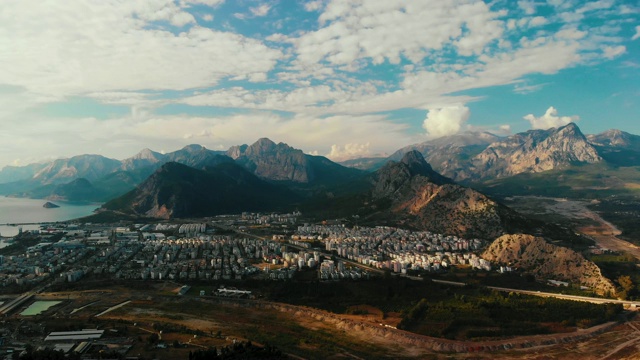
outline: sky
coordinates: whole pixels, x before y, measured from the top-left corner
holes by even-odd
[[[640,135],[640,4],[635,0],[314,0],[3,0],[0,15],[0,168],[84,154],[98,154],[117,159],[129,158],[144,148],[167,153],[191,144],[200,144],[212,150],[227,150],[231,145],[251,144],[263,136],[336,161],[359,157],[387,155],[407,145],[466,131],[487,131],[500,135],[560,126],[575,121],[587,135],[614,128]]]

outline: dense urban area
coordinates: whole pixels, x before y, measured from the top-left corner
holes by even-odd
[[[18,236],[2,239],[7,245],[0,256],[0,291],[7,294],[23,293],[18,297],[6,295],[0,301],[0,313],[7,319],[17,319],[18,323],[10,321],[0,328],[0,344],[4,355],[24,354],[37,348],[57,350],[71,356],[91,358],[98,349],[114,348],[113,357],[128,357],[135,341],[123,335],[117,326],[109,333],[93,327],[63,331],[55,325],[37,325],[22,321],[64,305],[64,301],[38,301],[41,293],[72,289],[83,281],[140,282],[144,284],[175,284],[174,297],[186,295],[223,300],[240,301],[260,299],[262,294],[243,289],[242,280],[251,279],[268,282],[284,282],[298,278],[329,283],[364,281],[394,276],[417,280],[424,276],[444,274],[454,267],[484,272],[509,273],[514,269],[498,264],[494,267],[478,255],[488,244],[480,239],[467,239],[421,231],[411,231],[387,226],[365,227],[336,220],[314,224],[306,222],[300,212],[285,214],[244,213],[240,215],[226,215],[189,221],[107,225],[76,222],[41,224],[38,230],[20,230]],[[118,302],[114,300],[104,311],[89,315],[88,319],[95,319],[130,303],[131,299]],[[243,351],[255,351],[256,347],[225,338],[225,343]],[[146,348],[167,348],[167,342],[155,338]],[[91,301],[84,306],[64,310],[68,317],[99,301]],[[415,315],[411,311],[400,325],[410,329]],[[204,290],[199,284],[210,284],[209,290]],[[569,285],[549,279],[555,285]],[[393,325],[380,323],[385,327],[397,328]],[[175,347],[180,347],[182,342],[175,340]]]
[[[115,279],[166,280],[238,280],[261,274],[266,278],[275,280],[292,278],[297,270],[315,269],[322,280],[358,279],[368,278],[371,271],[388,270],[394,273],[405,274],[409,271],[439,272],[453,265],[468,265],[476,269],[491,270],[489,262],[477,256],[477,252],[487,244],[478,239],[466,239],[427,232],[416,232],[388,227],[348,227],[343,224],[296,225],[300,213],[263,215],[246,213],[239,216],[221,216],[206,222],[141,224],[129,226],[111,226],[88,224],[45,224],[38,230],[21,232],[16,238],[25,241],[37,242],[21,253],[0,256],[0,283],[3,287],[18,286],[34,287],[49,281],[55,283],[73,283],[86,276],[111,277]],[[279,234],[263,237],[245,233],[249,227],[267,232],[272,226]],[[500,271],[509,271],[508,267],[501,267]],[[221,229],[227,229],[224,234],[219,234]]]

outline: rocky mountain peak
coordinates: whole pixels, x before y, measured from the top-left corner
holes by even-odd
[[[566,138],[569,139],[573,139],[586,140],[586,138],[580,129],[575,123],[572,122],[564,126],[557,128],[557,130],[551,129],[551,133],[553,136]]]
[[[405,154],[400,162],[389,162],[375,173],[373,196],[375,198],[391,197],[395,198],[404,197],[406,193],[412,193],[412,184],[417,183],[432,183],[438,185],[449,183],[453,183],[453,181],[435,172],[427,162],[419,151],[415,150],[411,150]]]
[[[265,153],[273,151],[277,146],[276,143],[271,140],[267,138],[261,138],[258,140],[248,148],[257,153]]]
[[[131,158],[136,159],[140,159],[151,160],[155,158],[154,153],[153,151],[148,148],[145,148]]]
[[[235,145],[229,148],[230,149],[226,152],[227,156],[228,156],[235,160],[239,158],[239,157],[243,155],[248,147],[249,146],[245,144],[243,145]]]
[[[302,183],[307,183],[313,180],[315,176],[314,171],[310,165],[309,161],[302,151],[291,147],[283,143],[276,143],[267,138],[261,138],[250,146],[244,145],[230,149],[227,154],[248,170],[261,178],[266,179],[280,181],[290,181]]]
[[[423,166],[421,167],[428,166],[430,169],[430,166],[425,160],[422,154],[417,150],[411,150],[406,153],[403,157],[400,162],[406,165],[411,167],[414,166]]]
[[[204,146],[197,144],[191,144],[182,148],[183,151],[190,153],[196,153],[201,151],[206,150]]]
[[[447,183],[453,183],[453,181],[434,171],[430,164],[426,162],[421,152],[417,150],[411,150],[405,154],[399,163],[406,168],[409,176],[416,176],[420,175],[429,179],[429,181],[439,185]],[[394,166],[392,163],[390,166]]]
[[[593,144],[599,146],[608,147],[638,151],[640,151],[640,136],[631,134],[617,129],[611,129],[596,135],[590,135],[586,138]]]
[[[472,159],[474,173],[476,177],[484,178],[497,177],[505,177],[528,172],[540,172],[568,166],[577,163],[595,163],[602,160],[597,151],[587,140],[576,124],[572,123],[562,127],[545,130],[531,130],[524,133],[515,134],[500,141],[493,143]]]
[[[495,238],[503,233],[502,219],[499,213],[499,205],[490,199],[474,190],[457,185],[450,179],[443,176],[433,170],[419,151],[413,150],[404,155],[400,162],[389,162],[375,173],[373,180],[372,199],[390,201],[391,205],[388,213],[383,216],[387,218],[394,218],[399,222],[415,228],[427,230],[445,234],[466,237]]]

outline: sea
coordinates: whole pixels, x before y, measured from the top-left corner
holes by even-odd
[[[44,208],[43,206],[48,200],[7,197],[0,196],[0,236],[5,237],[11,237],[18,234],[20,227],[22,227],[23,231],[30,230],[39,229],[39,224],[44,223],[64,221],[78,218],[92,214],[93,211],[102,205],[98,203],[79,203],[59,201],[50,201],[61,207],[55,208]],[[6,242],[0,240],[0,248],[6,246]]]

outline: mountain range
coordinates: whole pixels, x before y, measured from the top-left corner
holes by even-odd
[[[165,219],[187,217],[202,217],[228,213],[239,213],[245,211],[273,211],[295,202],[298,196],[285,187],[273,184],[259,178],[239,165],[231,161],[222,161],[217,164],[209,165],[199,169],[175,162],[168,162],[163,165],[140,185],[126,194],[104,204],[101,209],[105,211],[112,211],[129,216]]]
[[[431,140],[400,149],[388,158],[371,158],[350,160],[343,165],[335,163],[324,157],[308,155],[283,143],[279,143],[263,138],[250,145],[233,146],[226,151],[212,151],[200,145],[190,145],[166,155],[146,149],[131,157],[120,161],[97,155],[83,155],[20,167],[8,166],[0,170],[0,195],[79,201],[108,201],[126,193],[141,184],[165,164],[173,162],[204,171],[224,163],[238,165],[261,180],[285,186],[302,198],[327,197],[346,194],[362,188],[372,171],[384,169],[385,164],[401,161],[406,153],[418,151],[432,170],[453,181],[469,185],[508,180],[526,174],[548,173],[552,170],[566,169],[576,165],[595,164],[609,164],[613,166],[640,166],[640,137],[617,130],[611,130],[595,135],[585,136],[574,123],[565,126],[544,130],[532,130],[503,138],[489,133],[463,133]]]
[[[222,163],[231,163],[239,165],[260,178],[268,181],[288,183],[310,191],[334,184],[340,183],[344,180],[361,176],[365,172],[336,164],[325,157],[308,155],[283,143],[276,144],[270,140],[264,138],[251,145],[234,146],[226,152],[209,150],[200,145],[189,145],[179,150],[164,155],[146,148],[132,157],[120,161],[97,155],[81,155],[66,159],[58,159],[45,164],[34,164],[22,167],[7,166],[0,171],[0,194],[4,195],[78,201],[106,201],[130,191],[165,164],[173,162],[201,170],[217,166]]]
[[[324,157],[304,154],[301,150],[263,138],[250,145],[233,146],[226,151],[212,151],[200,145],[190,145],[165,155],[146,148],[132,157],[120,161],[97,155],[84,155],[21,167],[6,167],[0,171],[0,194],[63,200],[88,200],[105,202],[98,212],[110,218],[124,217],[165,219],[199,217],[246,211],[287,211],[298,209],[317,218],[349,217],[363,224],[389,225],[469,238],[478,238],[493,241],[487,252],[496,261],[508,264],[522,259],[522,266],[530,267],[537,277],[548,277],[549,266],[536,268],[532,265],[556,262],[563,264],[572,259],[589,269],[589,274],[568,273],[562,278],[596,287],[604,293],[611,292],[611,284],[601,279],[601,274],[576,253],[550,247],[542,239],[516,234],[530,234],[553,240],[558,244],[582,244],[583,239],[567,228],[530,219],[513,210],[468,184],[483,185],[488,190],[500,182],[532,175],[556,174],[551,183],[562,181],[557,172],[591,165],[634,168],[640,164],[640,136],[614,130],[586,137],[574,123],[562,127],[545,130],[533,130],[501,138],[489,133],[465,133],[409,146],[399,150],[387,159],[354,159],[348,164],[366,166],[367,171],[338,164]],[[603,178],[603,174],[591,174],[593,178]]]
[[[467,183],[499,178],[504,178],[524,173],[537,173],[555,169],[560,169],[575,165],[605,162],[623,166],[640,166],[640,136],[631,134],[618,130],[611,130],[595,135],[585,136],[574,122],[561,127],[544,130],[531,130],[505,137],[501,137],[485,132],[471,132],[444,137],[408,146],[397,151],[386,159],[380,159],[376,162],[368,162],[371,169],[389,160],[396,160],[409,150],[419,150],[436,171],[457,181],[462,181]]]

